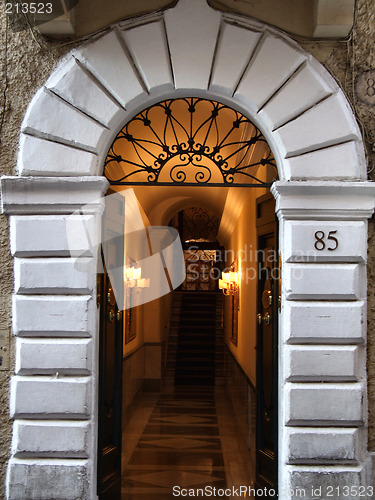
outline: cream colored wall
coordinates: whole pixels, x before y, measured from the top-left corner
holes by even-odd
[[[267,190],[260,189],[248,189],[248,197],[231,235],[224,244],[227,256],[226,266],[230,266],[234,259],[237,258],[240,276],[240,288],[238,320],[238,342],[236,347],[230,340],[231,327],[230,318],[230,310],[231,298],[225,297],[225,332],[226,342],[228,347],[255,387],[256,383],[256,324],[257,304],[257,245],[256,222],[256,198]]]
[[[170,302],[165,296],[139,306],[134,309],[136,315],[137,333],[136,337],[124,346],[124,357],[138,348],[144,343],[159,343],[165,340],[165,328],[169,320],[169,316],[167,316],[167,312],[169,312]],[[149,247],[146,234],[142,232],[139,234],[125,236],[125,255],[134,258],[137,262],[147,258],[149,255]],[[150,221],[142,205],[138,200],[139,209],[142,217],[143,223],[146,228],[151,225]],[[125,324],[125,313],[124,315],[124,322]],[[123,324],[125,329],[127,325]]]
[[[162,342],[166,340],[166,332],[168,324],[169,326],[171,294],[169,294],[162,297],[142,306],[145,310],[143,315],[144,319],[143,325],[144,331],[144,342]]]

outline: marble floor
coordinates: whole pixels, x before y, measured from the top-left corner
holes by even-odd
[[[253,476],[248,452],[243,439],[236,434],[235,418],[223,388],[180,388],[159,394],[145,394],[142,399],[123,433],[122,478],[122,500],[164,500],[193,495],[203,497],[198,490],[210,487],[207,491],[215,499],[215,490],[253,484]]]

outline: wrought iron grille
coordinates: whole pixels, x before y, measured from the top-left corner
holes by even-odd
[[[187,98],[165,100],[146,109],[133,118],[119,133],[112,144],[105,162],[105,174],[112,185],[169,185],[195,186],[199,185],[212,186],[243,186],[248,187],[271,186],[270,175],[259,171],[259,167],[265,166],[267,170],[272,169],[271,179],[278,177],[274,158],[263,135],[244,115],[221,103],[205,99],[191,97]]]
[[[189,249],[184,250],[184,254],[186,270],[186,277],[184,282],[182,285],[182,290],[198,290],[202,291],[209,290],[214,290],[217,288],[218,278],[221,274],[221,271],[219,267],[220,263],[217,262],[218,252],[214,250],[196,249],[193,244]]]
[[[220,219],[212,212],[207,209],[200,207],[191,207],[182,211],[182,226],[180,229],[183,241],[189,240],[212,241],[216,241]]]

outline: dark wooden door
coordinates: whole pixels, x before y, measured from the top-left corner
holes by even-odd
[[[98,437],[98,495],[100,500],[121,500],[121,444],[122,434],[121,417],[122,395],[122,357],[123,335],[123,316],[121,303],[123,299],[124,229],[124,204],[121,195],[111,195],[106,204],[106,210],[103,219],[103,233],[102,254],[105,272],[98,275],[98,305],[100,309],[99,368],[99,414]]]
[[[279,292],[279,268],[277,223],[275,215],[275,200],[270,193],[261,197],[257,201],[258,272],[257,354],[257,438],[256,461],[256,483],[258,487],[277,490],[277,436],[278,414],[278,314]]]

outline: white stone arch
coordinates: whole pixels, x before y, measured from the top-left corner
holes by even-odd
[[[58,66],[30,103],[22,127],[18,167],[19,175],[48,176],[63,176],[101,175],[103,159],[119,128],[140,110],[164,98],[191,95],[215,97],[243,111],[263,132],[275,154],[281,180],[324,179],[358,180],[366,178],[365,161],[360,131],[346,98],[332,77],[317,61],[281,32],[248,19],[214,11],[202,0],[180,0],[177,6],[165,12],[117,25],[96,39],[71,52]]]
[[[7,481],[7,499],[60,498],[96,499],[96,333],[95,285],[91,276],[76,271],[70,258],[65,228],[66,217],[77,208],[100,197],[108,185],[102,174],[102,165],[109,146],[119,130],[137,111],[165,98],[192,95],[218,99],[243,112],[262,130],[278,163],[280,181],[273,187],[279,219],[284,273],[280,337],[280,418],[279,472],[281,488],[357,485],[371,483],[366,438],[365,310],[366,219],[373,211],[374,189],[366,181],[366,166],[360,130],[344,94],[325,69],[288,37],[275,29],[239,16],[213,11],[204,0],[182,0],[171,10],[120,23],[67,55],[32,100],[22,125],[17,177],[3,178],[3,210],[11,216],[11,246],[15,261],[15,289],[13,311],[13,330],[16,337],[16,370],[11,389],[11,414],[15,421]],[[340,246],[336,252],[313,252],[311,236],[316,230],[340,231]],[[100,203],[92,203],[84,217],[95,225],[100,217]],[[77,251],[85,247],[84,235],[77,235]],[[324,403],[336,398],[335,408]]]

